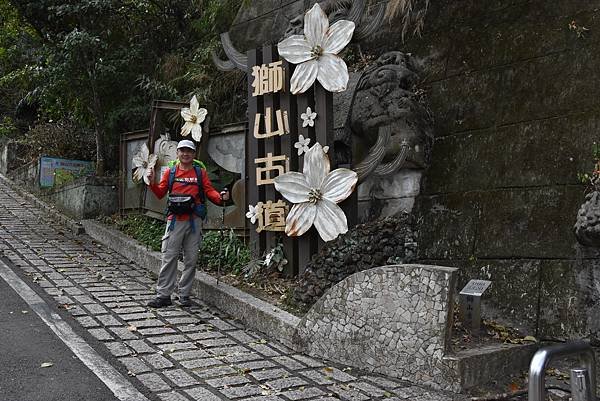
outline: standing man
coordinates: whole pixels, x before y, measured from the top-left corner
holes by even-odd
[[[181,306],[191,306],[190,294],[196,269],[196,265],[202,234],[202,221],[206,214],[206,197],[215,204],[220,205],[229,199],[229,192],[225,190],[220,193],[213,188],[205,169],[193,164],[197,146],[190,140],[181,140],[177,146],[177,154],[178,162],[163,174],[158,185],[154,183],[154,169],[150,175],[150,189],[160,199],[169,193],[167,225],[162,241],[161,251],[162,255],[161,266],[157,283],[157,297],[148,302],[148,306],[156,308],[172,305],[171,295],[175,289],[177,273],[178,257],[182,248],[184,256],[184,267],[179,284],[179,302]]]

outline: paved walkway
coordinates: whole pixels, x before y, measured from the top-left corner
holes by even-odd
[[[127,372],[132,381],[137,381],[151,392],[151,398],[167,401],[214,400],[266,401],[324,400],[378,400],[445,401],[464,399],[459,396],[437,393],[393,379],[361,373],[299,354],[278,343],[246,329],[238,322],[195,300],[196,306],[185,309],[174,306],[158,310],[148,309],[144,303],[154,295],[153,287],[155,280],[142,268],[126,260],[117,253],[94,242],[86,235],[75,236],[15,191],[0,176],[0,256],[23,271],[29,279],[28,285],[39,286],[54,299],[55,305],[68,311],[71,317],[69,324],[81,326],[115,357],[116,368]]]

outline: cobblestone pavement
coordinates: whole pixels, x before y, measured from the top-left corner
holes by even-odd
[[[198,400],[284,401],[307,400],[405,400],[418,401],[459,400],[459,396],[437,393],[393,379],[355,372],[340,366],[301,355],[274,341],[266,340],[258,334],[245,329],[241,324],[196,300],[196,306],[184,309],[176,306],[158,310],[148,309],[144,303],[155,294],[152,289],[155,281],[144,269],[131,263],[118,254],[94,242],[86,235],[73,236],[62,226],[50,220],[45,212],[11,189],[0,176],[0,254],[23,271],[30,280],[28,284],[39,286],[54,299],[59,308],[66,309],[72,317],[69,323],[79,325],[101,342],[127,371],[133,381],[137,380],[154,394],[157,400],[171,401]]]

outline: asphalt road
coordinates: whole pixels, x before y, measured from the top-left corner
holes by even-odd
[[[0,280],[0,401],[82,401],[111,401],[117,399],[98,377],[88,369],[27,304],[1,277]],[[52,363],[50,367],[41,367],[45,363]]]

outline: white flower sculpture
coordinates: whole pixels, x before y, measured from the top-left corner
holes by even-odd
[[[337,204],[347,198],[354,191],[358,178],[356,172],[344,168],[340,168],[330,172],[330,161],[320,144],[316,143],[305,155],[303,173],[295,172],[289,172],[274,178],[275,188],[287,199],[294,204],[286,219],[286,227],[285,231],[288,236],[302,236],[313,224],[324,241],[330,241],[347,232],[347,220],[345,214]]]
[[[248,205],[249,209],[250,210],[246,213],[246,217],[250,220],[252,224],[255,224],[258,217],[258,209],[256,206]]]
[[[195,141],[200,142],[202,135],[202,129],[201,124],[205,119],[208,111],[204,108],[200,108],[198,101],[195,95],[194,95],[190,102],[190,108],[185,108],[181,109],[181,115],[185,122],[181,130],[181,136],[188,136],[191,131],[192,137]]]
[[[311,140],[312,139],[308,138],[305,139],[303,135],[300,134],[298,140],[294,145],[295,148],[298,149],[298,156],[302,155],[302,153],[307,153],[309,150],[309,146],[308,146]]]
[[[135,168],[136,168],[133,174],[133,179],[138,182],[142,180],[148,185],[150,184],[149,176],[151,171],[154,167],[158,159],[158,155],[150,154],[148,147],[146,143],[144,144],[136,155],[133,156],[132,163]]]
[[[317,117],[317,113],[312,111],[311,107],[307,107],[306,112],[301,114],[301,118],[303,121],[302,127],[306,127],[308,126],[313,127],[314,125],[314,121]]]
[[[355,27],[354,21],[341,20],[330,26],[327,16],[318,3],[313,6],[304,16],[304,35],[292,35],[278,44],[279,55],[291,63],[297,64],[291,79],[291,94],[303,93],[311,87],[316,78],[327,91],[334,92],[341,92],[346,89],[349,78],[346,63],[337,55],[351,40]]]

